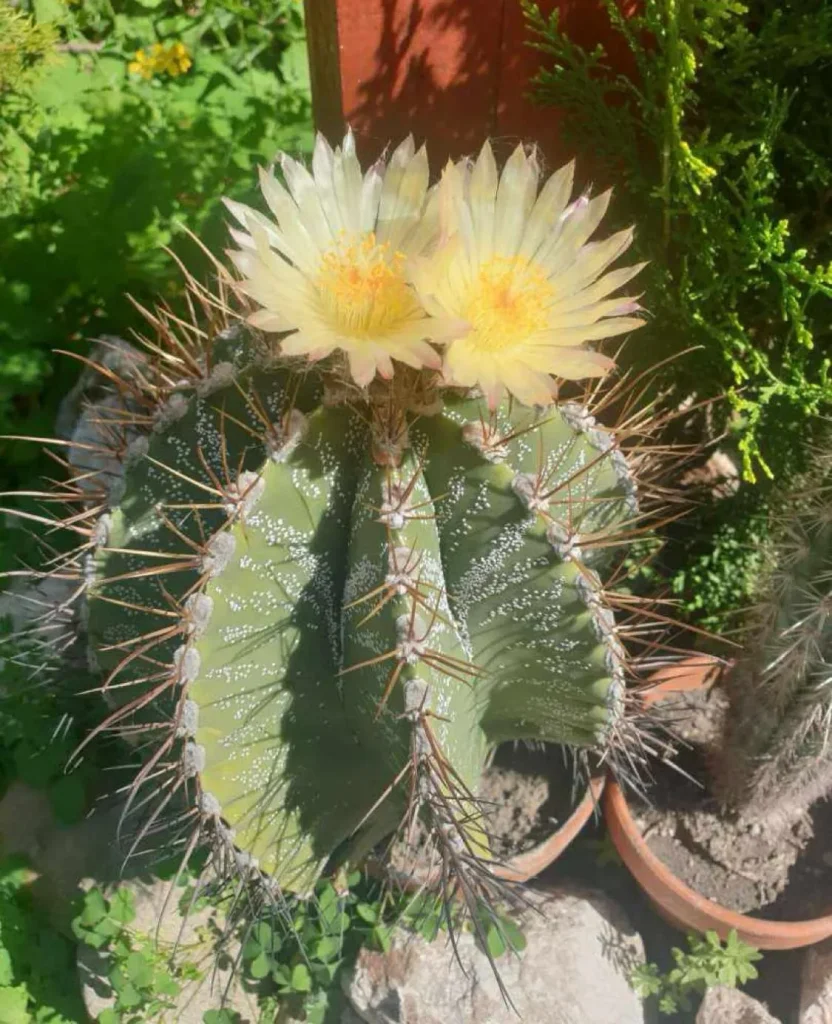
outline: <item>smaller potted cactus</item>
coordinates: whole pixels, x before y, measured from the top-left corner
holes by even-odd
[[[721,728],[707,752],[708,792],[676,814],[674,842],[686,849],[691,865],[704,853],[725,876],[717,888],[724,893],[733,873],[745,888],[743,914],[723,897],[711,900],[691,882],[697,869],[692,867],[687,880],[669,869],[668,829],[659,825],[660,839],[647,841],[619,786],[608,787],[605,809],[613,841],[636,878],[670,918],[688,928],[713,929],[724,935],[732,929],[759,948],[792,948],[813,943],[832,934],[832,889],[824,889],[824,868],[808,863],[822,858],[821,844],[828,820],[828,798],[832,792],[832,448],[814,452],[814,467],[784,503],[773,530],[770,564],[758,603],[748,618],[744,653],[726,670],[705,658],[692,659],[659,680],[647,698],[652,702],[678,696],[680,689],[705,689],[718,680],[724,707]],[[800,884],[808,890],[804,914],[794,889]],[[756,895],[749,896],[748,883],[756,887]]]

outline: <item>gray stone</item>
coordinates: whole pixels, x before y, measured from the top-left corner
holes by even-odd
[[[832,939],[828,939],[806,950],[802,967],[799,1024],[832,1024]]]
[[[519,956],[508,954],[498,960],[501,978],[516,1009],[506,1004],[488,961],[469,932],[459,935],[458,963],[447,940],[442,937],[430,944],[420,937],[397,929],[387,954],[363,949],[353,972],[345,980],[345,990],[354,1009],[365,1024],[517,1024],[518,1020],[539,1024],[644,1024],[644,1007],[628,982],[633,967],[644,962],[644,946],[621,909],[604,895],[575,888],[529,894],[534,908],[524,912],[519,922],[528,944]]]
[[[98,881],[117,878],[121,859],[114,838],[119,808],[103,810],[72,826],[61,825],[55,818],[46,793],[17,780],[11,784],[0,802],[0,850],[4,855],[19,854],[27,857],[35,876],[31,888],[32,894],[49,912],[56,923],[66,925],[70,915],[70,902],[82,891],[84,879],[94,873]]]
[[[739,990],[717,985],[706,992],[696,1017],[696,1024],[782,1024],[779,1020],[769,1013],[766,1006]]]

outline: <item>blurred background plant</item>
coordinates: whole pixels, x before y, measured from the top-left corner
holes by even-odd
[[[55,347],[83,355],[92,338],[111,333],[126,337],[139,320],[125,294],[145,303],[160,295],[176,306],[178,270],[162,246],[187,254],[188,266],[199,276],[202,269],[197,248],[188,243],[178,225],[188,227],[218,253],[226,243],[220,196],[244,197],[256,180],[256,164],[270,162],[278,149],[305,152],[313,140],[302,3],[291,0],[0,0],[0,433],[52,434],[58,404],[79,372],[75,361],[52,354]],[[0,490],[6,491],[31,481],[45,466],[35,446],[0,442]],[[0,527],[0,561],[6,569],[17,543],[8,543],[8,526]]]
[[[827,115],[832,94],[832,7],[805,0],[784,5],[774,0],[644,0],[635,16],[623,17],[618,0],[602,0],[621,45],[617,66],[630,65],[632,74],[618,75],[602,46],[584,47],[561,28],[557,16],[543,17],[532,0],[523,0],[533,43],[544,55],[544,68],[532,86],[536,100],[564,110],[562,129],[569,148],[592,159],[596,182],[617,186],[616,213],[623,223],[635,223],[637,255],[650,261],[643,284],[651,320],[623,357],[641,368],[694,346],[698,350],[669,363],[656,385],[671,387],[679,402],[725,397],[693,425],[694,440],[727,434],[722,445],[736,461],[743,482],[735,495],[702,505],[695,515],[663,534],[664,550],[652,565],[647,586],[668,582],[685,617],[721,630],[731,626],[733,611],[747,604],[756,586],[769,496],[803,465],[812,418],[827,411],[832,395],[830,360],[832,329],[832,130]]]

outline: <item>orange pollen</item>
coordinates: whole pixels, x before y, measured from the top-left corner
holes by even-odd
[[[524,342],[547,326],[547,310],[553,298],[553,289],[542,270],[537,266],[522,258],[496,257],[482,265],[472,286],[466,306],[465,317],[473,328],[466,340],[482,352],[495,353],[508,350]]]
[[[324,315],[337,332],[356,338],[371,338],[385,335],[421,313],[405,277],[405,254],[390,249],[389,243],[378,243],[374,233],[370,232],[356,238],[342,238],[337,245],[322,256],[316,282]]]

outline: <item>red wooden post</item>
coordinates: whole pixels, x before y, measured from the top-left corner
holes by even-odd
[[[305,0],[316,124],[332,141],[340,138],[347,123],[355,130],[362,158],[374,158],[387,144],[412,131],[417,140],[427,140],[435,172],[448,157],[476,151],[487,136],[513,143],[521,140],[536,141],[554,164],[572,156],[559,142],[557,111],[535,106],[527,97],[530,81],[540,65],[542,55],[528,46],[529,37],[519,0]],[[626,48],[612,30],[600,0],[541,0],[540,7],[547,14],[558,7],[563,27],[579,42],[604,42],[614,63],[627,69]]]

